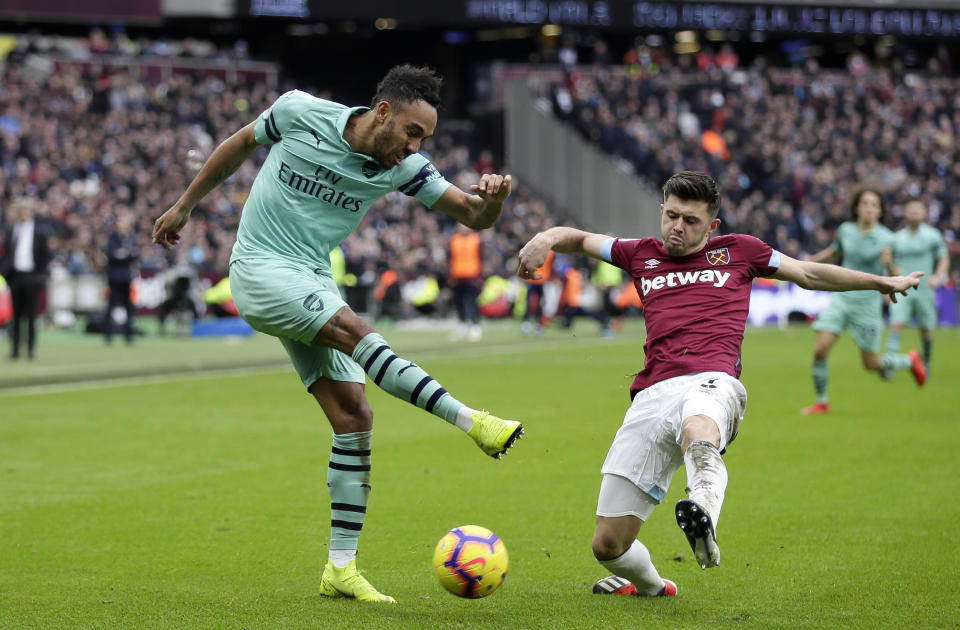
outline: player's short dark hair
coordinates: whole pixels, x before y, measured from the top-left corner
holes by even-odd
[[[701,201],[708,203],[708,214],[711,220],[718,216],[721,206],[721,195],[718,183],[713,177],[704,173],[693,171],[684,171],[673,174],[666,182],[663,187],[664,202],[671,195],[685,201]]]
[[[402,107],[413,103],[418,100],[422,100],[436,109],[440,107],[440,88],[442,84],[442,78],[430,67],[417,67],[407,64],[392,67],[377,86],[376,92],[371,103],[371,109],[376,107],[379,102],[386,101],[397,107]]]
[[[873,193],[878,197],[880,204],[880,221],[886,213],[886,204],[884,196],[879,187],[872,185],[864,185],[856,189],[850,203],[850,210],[854,221],[858,220],[857,207],[864,193]]]

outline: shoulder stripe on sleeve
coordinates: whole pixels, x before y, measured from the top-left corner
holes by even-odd
[[[772,252],[768,264],[769,267],[779,269],[781,265],[781,257],[780,253],[776,250],[772,250]]]
[[[269,138],[274,142],[279,142],[281,139],[281,137],[277,130],[276,124],[274,118],[272,110],[265,122],[265,130]]]
[[[609,238],[602,243],[600,253],[603,260],[607,261],[612,263],[612,248],[616,238]]]
[[[431,162],[427,162],[412,179],[411,179],[396,189],[408,196],[415,196],[421,189],[424,185],[433,179],[439,178],[439,174]]]

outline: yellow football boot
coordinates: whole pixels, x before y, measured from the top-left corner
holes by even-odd
[[[347,597],[366,602],[397,603],[393,597],[380,593],[364,578],[356,567],[356,560],[351,561],[346,567],[339,568],[328,560],[323,573],[320,585],[320,595],[328,597]]]
[[[487,455],[499,459],[524,433],[522,424],[516,421],[504,420],[485,411],[478,411],[472,414],[473,426],[467,433]]]

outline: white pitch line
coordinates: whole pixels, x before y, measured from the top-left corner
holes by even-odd
[[[45,385],[31,385],[0,390],[0,397],[36,395],[133,386],[189,380],[205,379],[279,372],[292,371],[292,366],[275,366],[256,366],[237,368],[219,368],[186,372],[140,376],[106,378]],[[624,341],[637,342],[635,339],[617,339],[588,338],[535,342],[521,345],[513,344],[478,346],[462,346],[457,348],[404,352],[418,361],[448,359],[454,354],[458,357],[479,357],[495,355],[519,355],[548,350],[572,348],[579,348],[592,345],[609,345]]]
[[[0,398],[9,396],[32,395],[113,388],[160,383],[182,380],[208,379],[232,376],[240,376],[278,371],[292,370],[292,367],[267,366],[255,366],[240,368],[222,368],[207,370],[199,370],[187,373],[176,373],[141,376],[119,377],[43,385],[34,385],[5,389],[0,389]]]

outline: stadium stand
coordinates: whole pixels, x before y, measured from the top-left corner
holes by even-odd
[[[798,67],[769,67],[760,56],[744,65],[731,47],[680,57],[644,46],[632,47],[615,66],[608,47],[594,43],[592,65],[579,65],[568,53],[561,80],[547,84],[544,94],[554,114],[655,185],[675,170],[694,168],[718,174],[725,189],[724,228],[754,234],[796,257],[829,243],[833,228],[847,216],[846,191],[859,180],[881,180],[893,211],[887,222],[895,226],[902,203],[915,195],[927,201],[934,224],[942,229],[956,253],[960,224],[960,93],[950,67],[934,58],[924,70],[874,66],[857,53],[843,70],[821,69],[812,59]],[[19,36],[0,73],[0,204],[22,194],[43,199],[42,217],[56,232],[54,276],[80,278],[101,275],[105,241],[115,215],[128,209],[136,215],[144,277],[160,275],[187,262],[212,284],[224,276],[245,195],[267,151],[263,149],[199,206],[176,253],[169,254],[149,243],[150,224],[186,186],[210,149],[295,85],[274,66],[250,60],[243,42],[222,48],[205,41],[135,38],[94,28],[86,38]],[[427,274],[445,283],[445,247],[453,222],[401,194],[391,194],[372,207],[362,227],[342,244],[347,273],[356,280],[353,299],[370,300],[384,270],[395,271],[402,281]],[[483,231],[487,272],[511,278],[516,251],[530,235],[565,219],[523,184],[514,193],[494,230]],[[423,147],[445,177],[465,188],[483,172],[500,167],[491,151],[463,133],[446,133],[441,123],[438,135]],[[157,307],[163,298],[146,291],[139,296],[141,306]]]
[[[88,40],[48,39],[42,44],[24,37],[19,48],[7,58],[0,80],[0,202],[25,194],[43,199],[42,219],[55,228],[56,274],[81,277],[101,274],[108,229],[119,212],[133,211],[142,254],[141,267],[145,276],[157,276],[183,262],[214,282],[225,275],[243,201],[267,149],[262,149],[227,182],[207,196],[186,228],[178,251],[169,254],[149,243],[151,222],[177,198],[214,145],[251,120],[289,86],[271,88],[272,74],[257,67],[226,80],[217,64],[196,64],[199,49],[212,61],[232,55],[195,42],[108,41],[99,29],[93,29]],[[347,268],[363,287],[373,287],[382,271],[390,269],[409,275],[420,269],[444,280],[446,265],[445,244],[453,228],[453,221],[396,192],[380,201],[368,213],[365,226],[343,244]],[[509,277],[511,260],[529,234],[554,224],[545,204],[521,186],[514,194],[496,231],[483,232],[490,270]],[[467,189],[483,170],[495,168],[490,150],[472,151],[451,134],[441,133],[424,147],[444,176]],[[164,55],[166,71],[157,73],[148,65],[130,65],[130,60]],[[141,296],[140,305],[157,306],[162,297]]]
[[[729,45],[714,53],[706,49],[697,55],[673,56],[643,45],[629,50],[620,66],[591,65],[571,67],[563,79],[544,88],[555,115],[570,124],[583,136],[626,162],[638,175],[656,184],[677,170],[692,169],[715,173],[723,183],[726,204],[722,229],[754,234],[793,256],[818,250],[832,240],[833,229],[848,216],[845,191],[864,181],[880,181],[893,212],[886,220],[897,226],[903,203],[914,196],[926,200],[934,223],[954,242],[960,234],[960,91],[948,62],[933,57],[925,68],[906,70],[900,60],[885,66],[873,65],[860,53],[852,53],[844,69],[822,69],[813,57],[800,66],[770,67],[762,56],[743,66]]]

